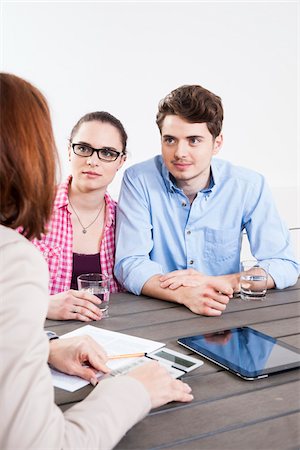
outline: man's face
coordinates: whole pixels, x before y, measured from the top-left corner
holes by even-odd
[[[207,127],[206,123],[190,123],[175,115],[167,115],[163,122],[161,131],[162,139],[162,156],[166,166],[175,179],[178,187],[183,187],[186,185],[195,186],[196,189],[201,189],[205,187],[209,180],[210,174],[210,163],[213,155],[217,154],[222,144],[223,139],[221,135],[214,139]]]

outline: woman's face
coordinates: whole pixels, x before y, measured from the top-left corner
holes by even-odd
[[[84,157],[75,155],[70,144],[69,149],[69,158],[71,163],[72,185],[81,191],[86,192],[96,190],[106,190],[107,186],[111,183],[117,171],[123,164],[126,158],[121,155],[115,161],[109,162],[100,160],[95,152],[89,157]],[[84,144],[97,149],[105,147],[109,147],[119,152],[122,152],[122,142],[118,129],[109,123],[105,123],[98,121],[90,121],[82,123],[72,140],[72,143],[80,144]]]

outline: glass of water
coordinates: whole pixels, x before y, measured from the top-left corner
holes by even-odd
[[[241,291],[240,295],[242,300],[264,300],[266,297],[267,288],[268,272],[269,264],[264,262],[261,263],[255,260],[247,260],[241,262],[240,287]]]
[[[108,275],[97,273],[90,273],[88,274],[83,274],[77,277],[78,285],[78,289],[82,291],[86,291],[96,296],[101,300],[101,304],[97,306],[102,312],[102,317],[105,318],[109,317],[108,310],[109,306],[110,286],[110,278]]]

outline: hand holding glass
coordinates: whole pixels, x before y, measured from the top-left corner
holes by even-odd
[[[240,295],[243,300],[264,300],[266,296],[267,289],[268,271],[268,264],[263,261],[263,266],[255,260],[247,260],[241,262],[241,268],[240,283],[241,293]]]
[[[102,318],[106,318],[109,317],[108,313],[110,289],[110,276],[98,273],[91,273],[89,274],[83,274],[77,277],[78,285],[78,289],[82,291],[86,291],[98,297],[101,301],[99,308],[102,312]]]

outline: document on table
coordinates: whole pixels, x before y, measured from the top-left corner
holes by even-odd
[[[106,353],[110,356],[114,355],[138,353],[147,353],[152,352],[164,346],[164,343],[136,337],[117,332],[106,330],[89,325],[87,325],[64,335],[60,337],[60,339],[77,336],[87,335],[91,337],[105,349]],[[67,375],[51,368],[52,379],[54,386],[68,391],[73,392],[89,384],[89,382],[79,377]],[[123,359],[109,360],[106,365],[111,369],[117,369],[126,366],[137,359],[135,358],[125,358]],[[101,372],[99,372],[99,376],[101,377]]]

